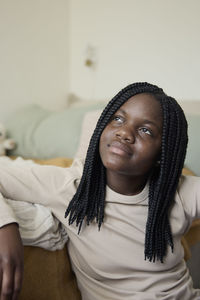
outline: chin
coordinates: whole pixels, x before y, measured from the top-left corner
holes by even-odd
[[[107,170],[113,171],[117,173],[121,173],[122,174],[127,173],[128,168],[130,165],[129,163],[122,160],[116,157],[117,158],[111,158],[104,161],[102,161],[102,162],[104,166]]]
[[[119,158],[121,157],[115,156],[117,157],[110,157],[104,160],[102,160],[102,162],[105,168],[109,171],[114,172],[117,174],[125,175],[127,176],[142,177],[140,176],[148,177],[152,170],[152,166],[150,167],[144,168],[144,166],[140,165],[131,165],[129,161]]]

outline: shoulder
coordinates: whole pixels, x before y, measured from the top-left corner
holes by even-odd
[[[75,159],[74,160],[72,164],[69,168],[66,168],[70,170],[70,172],[79,177],[81,177],[83,172],[84,164],[84,159],[77,158]]]
[[[31,160],[25,160],[21,158],[17,158],[16,160],[12,160],[6,157],[7,158],[0,158],[0,170],[1,182],[3,181],[10,182],[12,179],[12,182],[18,185],[20,181],[28,186],[30,185],[39,186],[49,189],[55,189],[66,186],[72,182],[76,181],[79,182],[83,171],[84,161],[80,159],[75,159],[70,167],[63,167],[54,165],[50,165],[39,164]]]
[[[79,183],[82,176],[84,165],[84,160],[79,159],[75,159],[71,165],[72,166],[66,167],[47,165],[36,165],[32,166],[32,171],[40,176],[39,174],[44,174],[43,178],[47,178],[58,187],[71,185],[71,183],[75,184],[76,188],[77,187]]]
[[[200,216],[200,177],[192,176],[186,176],[182,175],[180,178],[177,190],[177,195],[180,199],[182,203],[184,209],[187,215],[192,218],[199,218]]]
[[[190,176],[182,175],[180,178],[178,186],[178,189],[179,193],[186,193],[186,195],[192,193],[200,191],[200,177],[194,176]]]

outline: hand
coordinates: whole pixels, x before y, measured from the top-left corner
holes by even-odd
[[[16,300],[18,296],[22,286],[23,274],[23,247],[18,227],[16,223],[12,223],[5,226],[0,229],[0,300]]]

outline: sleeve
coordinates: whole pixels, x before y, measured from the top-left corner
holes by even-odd
[[[6,200],[6,198],[5,200],[1,194],[0,195],[0,212],[1,210],[0,216],[1,214],[0,221],[0,227],[1,227],[7,224],[14,223],[18,223],[18,221],[15,215],[13,210],[8,204]]]
[[[180,182],[178,190],[179,195],[182,202],[183,208],[187,216],[190,220],[194,220],[195,219],[200,218],[200,177],[192,176],[181,176]]]
[[[82,167],[83,165],[81,161],[75,161],[70,168],[66,168],[51,166],[39,165],[31,161],[27,161],[20,159],[14,161],[6,157],[0,159],[0,191],[3,197],[19,201],[29,202],[43,205],[49,208],[52,212],[62,223],[65,222],[64,215],[65,210],[69,202],[75,193],[82,173]],[[5,220],[4,214],[11,216],[11,213],[8,209],[8,205],[6,205],[4,201],[1,201],[0,208],[0,220]],[[1,226],[5,225],[3,221],[1,221]]]

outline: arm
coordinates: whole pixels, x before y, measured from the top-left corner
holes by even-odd
[[[16,223],[12,223],[0,229],[0,272],[1,276],[0,291],[0,300],[16,300],[19,294],[20,290],[22,286],[23,272],[23,247],[20,236],[17,224]]]
[[[0,300],[7,300],[11,299],[13,300],[17,299],[20,290],[22,286],[23,272],[23,247],[18,228],[17,221],[12,209],[9,206],[0,193],[0,202],[1,212],[4,212],[0,221],[0,226],[5,223],[10,225],[3,226],[0,230],[0,291]]]
[[[13,162],[7,158],[0,158],[0,190],[5,197],[41,204],[48,206],[61,221],[66,222],[64,218],[64,213],[69,201],[75,192],[77,187],[76,184],[77,178],[80,178],[82,171],[82,164],[75,164],[74,168],[68,169],[46,166],[41,166],[28,162],[19,163],[20,161]],[[16,223],[17,221],[12,210],[4,198],[0,194],[0,227],[2,227],[0,230],[0,282],[0,300],[16,300],[22,285],[23,269],[23,249],[19,232]],[[6,226],[2,226],[9,223],[12,223]]]
[[[13,223],[17,223],[17,219],[15,215],[13,210],[12,209],[8,204],[6,200],[6,198],[5,200],[0,192],[0,222],[0,227],[1,227],[7,224]]]
[[[11,199],[16,200],[34,203],[45,205],[48,205],[49,199],[51,199],[62,185],[65,183],[65,169],[52,166],[42,166],[35,163],[31,161],[27,161],[20,158],[13,161],[7,157],[0,157],[0,191],[4,197]]]
[[[70,168],[64,168],[53,166],[42,166],[29,161],[24,161],[21,159],[14,161],[7,158],[4,159],[0,158],[0,191],[4,197],[15,200],[41,204],[48,207],[57,218],[64,224],[66,224],[66,220],[64,217],[65,210],[77,189],[77,185],[82,173],[83,163],[77,160]],[[4,222],[6,218],[3,217],[5,213],[5,209],[1,207],[2,204],[0,203],[0,226],[8,224]]]

